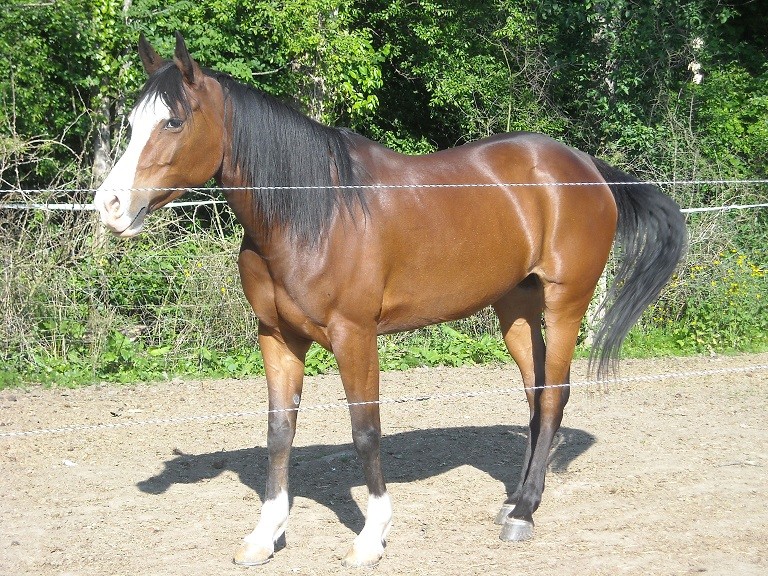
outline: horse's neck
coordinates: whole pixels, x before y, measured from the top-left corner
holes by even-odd
[[[235,215],[238,221],[243,227],[247,236],[251,238],[261,246],[266,241],[267,235],[264,224],[264,219],[259,216],[252,191],[245,189],[246,184],[238,169],[233,169],[231,164],[225,156],[221,172],[217,177],[217,183],[223,188],[225,199]]]
[[[223,188],[226,200],[244,230],[245,235],[255,244],[258,249],[259,254],[267,260],[278,257],[284,247],[288,245],[293,245],[293,241],[290,237],[290,232],[274,226],[267,228],[266,219],[260,212],[259,203],[255,201],[252,191],[247,189],[244,182],[237,180],[220,179],[218,183]]]

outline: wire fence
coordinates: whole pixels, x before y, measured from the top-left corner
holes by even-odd
[[[188,366],[209,366],[209,350],[222,362],[229,356],[248,356],[255,345],[257,324],[239,286],[236,259],[241,233],[224,199],[206,198],[172,204],[182,210],[157,211],[146,234],[136,243],[105,237],[101,248],[94,239],[100,226],[84,196],[79,203],[38,198],[34,195],[93,194],[93,189],[0,191],[0,247],[5,283],[0,283],[0,306],[4,320],[0,325],[0,337],[6,344],[0,351],[0,378],[3,362],[47,370],[52,357],[59,367],[76,364],[94,371],[107,359],[113,364],[137,362],[140,355],[160,370],[182,360]],[[674,330],[686,331],[678,339],[694,339],[697,349],[739,346],[749,336],[736,334],[736,327],[761,323],[760,296],[768,293],[768,264],[764,242],[751,252],[732,252],[735,238],[759,232],[768,203],[751,189],[749,194],[722,196],[735,202],[715,206],[687,207],[691,250],[677,277],[647,317],[681,322]],[[456,327],[463,333],[476,337],[499,334],[494,314],[485,311]],[[690,321],[691,293],[696,299],[718,291],[718,299],[705,303],[711,310],[709,333],[702,335],[700,325]],[[768,180],[692,180],[656,182],[661,185],[714,185],[748,187],[768,185]],[[414,342],[404,336],[394,336],[379,345],[408,349]],[[220,188],[189,189],[197,195],[219,194]],[[749,280],[752,294],[741,293]],[[395,190],[410,186],[378,186]],[[22,196],[9,203],[9,194]],[[469,188],[459,184],[440,188]],[[432,342],[430,333],[418,337]],[[575,187],[594,183],[566,183]],[[499,184],[476,186],[480,190]],[[244,189],[229,189],[232,194]]]
[[[703,180],[658,180],[631,182],[585,182],[507,183],[383,184],[350,185],[334,186],[334,190],[354,189],[359,190],[384,190],[391,191],[421,189],[458,190],[495,188],[586,187],[600,185],[620,185],[624,186],[652,184],[661,187],[696,186],[768,186],[768,179],[725,179]],[[24,201],[0,202],[0,209],[13,210],[80,211],[95,211],[94,203],[50,201],[44,202]],[[217,187],[181,188],[186,192],[193,192],[210,195],[221,193],[265,191],[283,191],[288,193],[299,191],[327,191],[328,187],[304,186]],[[63,189],[47,188],[45,189],[15,189],[0,191],[2,195],[18,195],[24,198],[31,198],[35,196],[92,195],[98,190],[92,188],[78,189]],[[768,207],[768,202],[763,203],[737,204],[703,207],[682,208],[680,212],[689,213],[714,212]],[[226,200],[211,198],[203,200],[181,201],[170,202],[166,207],[171,208],[185,208],[226,204]],[[165,192],[179,190],[179,188],[145,187],[147,188],[117,188],[105,190],[107,192]]]
[[[236,420],[289,412],[314,413],[332,410],[347,410],[358,406],[410,404],[420,402],[431,402],[443,404],[469,399],[504,396],[519,393],[523,390],[523,386],[514,386],[470,391],[440,392],[393,398],[381,398],[376,400],[361,402],[336,402],[281,409],[267,409],[244,411],[235,411],[187,416],[177,416],[117,422],[105,422],[90,424],[78,424],[47,428],[8,431],[0,432],[0,438],[21,438],[44,435],[70,434],[84,432],[94,432],[138,427],[161,426],[216,422]],[[768,371],[768,364],[756,364],[751,365],[714,369],[682,371],[608,379],[581,381],[567,384],[529,387],[529,391],[551,388],[578,388],[603,387],[665,381],[726,375],[759,373]]]

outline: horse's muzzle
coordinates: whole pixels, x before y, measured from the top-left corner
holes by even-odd
[[[121,198],[119,192],[114,190],[104,190],[100,188],[96,193],[94,200],[95,207],[99,212],[102,223],[115,235],[124,238],[132,237],[141,232],[147,212],[147,206],[131,197]]]

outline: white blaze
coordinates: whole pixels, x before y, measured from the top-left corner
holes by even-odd
[[[116,234],[126,237],[134,235],[141,231],[148,203],[147,194],[140,191],[132,190],[140,156],[151,136],[160,122],[164,122],[172,117],[171,110],[157,97],[138,103],[129,117],[132,133],[127,149],[96,192],[93,205],[99,210],[102,222]]]

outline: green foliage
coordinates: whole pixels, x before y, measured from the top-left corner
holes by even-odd
[[[737,64],[731,64],[721,69],[712,71],[705,82],[694,90],[694,98],[700,103],[696,106],[697,118],[701,127],[699,141],[703,155],[719,161],[732,177],[768,177],[768,62],[760,75],[753,75]]]
[[[134,49],[139,31],[146,33],[163,55],[171,55],[175,30],[185,33],[193,54],[203,63],[300,104],[312,116],[331,123],[346,124],[410,153],[431,150],[497,132],[519,129],[546,132],[590,152],[626,159],[628,165],[653,154],[692,116],[698,122],[687,128],[704,139],[701,151],[710,161],[747,164],[746,171],[764,171],[766,57],[764,35],[751,33],[765,28],[765,13],[748,4],[735,7],[712,0],[694,0],[684,3],[581,0],[577,2],[514,0],[432,0],[428,2],[299,0],[242,3],[231,0],[178,1],[134,0],[126,13],[120,0],[72,0],[37,4],[7,0],[0,14],[0,68],[9,71],[0,78],[0,127],[9,129],[0,138],[1,168],[7,181],[24,181],[25,187],[82,180],[76,169],[87,163],[92,127],[105,120],[102,115],[109,110],[115,140],[120,139],[123,112],[145,77]],[[694,100],[691,106],[677,106],[674,116],[668,113],[682,92]],[[692,64],[700,65],[704,80],[699,88],[692,85]],[[739,133],[751,144],[739,148]],[[668,175],[673,166],[658,167]],[[23,166],[19,174],[7,168]]]
[[[383,338],[380,342],[380,367],[385,370],[401,370],[422,366],[456,366],[496,362],[508,362],[510,358],[499,336],[483,333],[478,337],[474,337],[458,330],[449,324],[444,324],[426,328],[411,335]]]
[[[693,350],[697,352],[713,352],[721,350],[748,350],[768,344],[768,270],[765,249],[761,254],[747,255],[734,249],[719,253],[711,263],[692,266],[687,276],[677,280],[684,285],[685,303],[680,319],[668,323],[667,328],[680,350]]]
[[[408,152],[423,149],[410,143],[426,141],[438,149],[499,132],[521,129],[541,131],[556,135],[562,133],[565,123],[548,102],[538,81],[539,56],[536,51],[537,39],[533,33],[535,14],[506,3],[483,1],[469,3],[453,1],[415,3],[399,0],[392,2],[366,2],[365,18],[377,31],[376,42],[389,48],[388,57],[382,69],[385,89],[380,96],[380,111],[376,127],[368,130],[370,135],[391,144],[404,143],[401,149]]]
[[[256,85],[270,93],[300,102],[311,116],[332,124],[342,120],[353,124],[375,112],[378,102],[376,91],[381,88],[380,65],[388,51],[387,45],[374,50],[369,27],[353,25],[357,18],[358,10],[354,2],[323,0],[290,0],[278,3],[265,1],[244,3],[233,0],[212,0],[168,3],[157,0],[136,0],[130,12],[133,28],[146,34],[161,54],[172,55],[174,31],[178,30],[187,36],[192,54],[205,65],[231,74],[242,81]]]
[[[475,0],[255,1],[67,0],[31,3],[23,0],[0,0],[0,196],[10,201],[9,188],[87,188],[93,183],[88,167],[95,153],[94,135],[106,126],[114,149],[125,131],[124,116],[145,77],[134,48],[141,30],[165,57],[173,53],[173,33],[180,29],[198,60],[295,103],[309,114],[330,124],[347,125],[404,153],[424,153],[497,132],[523,130],[545,132],[649,179],[766,178],[768,167],[768,15],[759,3],[725,3],[714,0],[632,2],[628,0]],[[138,242],[94,241],[93,221],[86,217],[0,211],[0,259],[9,282],[1,285],[0,383],[36,380],[51,382],[152,379],[183,373],[241,375],[261,372],[264,366],[256,344],[256,324],[241,293],[231,255],[236,254],[238,229],[227,214],[214,213],[198,220],[188,217],[159,223]],[[768,215],[765,210],[738,216],[689,217],[690,254],[677,279],[628,339],[628,353],[685,353],[746,349],[766,345],[765,311]],[[380,339],[381,365],[386,368],[488,361],[506,357],[494,326],[485,313],[466,322]],[[683,207],[765,201],[765,187],[677,186],[668,190]],[[307,357],[308,374],[336,369],[329,352],[314,346]],[[59,192],[32,198],[37,201],[67,199],[88,201],[89,195]]]
[[[94,99],[106,91],[122,99],[126,86],[122,61],[129,37],[121,15],[122,3],[117,0],[44,2],[32,3],[21,0],[4,0],[0,9],[0,95],[0,182],[5,186],[28,188],[52,186],[79,187],[90,183],[83,169],[88,163],[87,155],[91,137]]]
[[[308,352],[305,359],[305,374],[310,375],[315,375],[337,370],[338,368],[335,359],[331,353],[315,343],[313,343]]]

